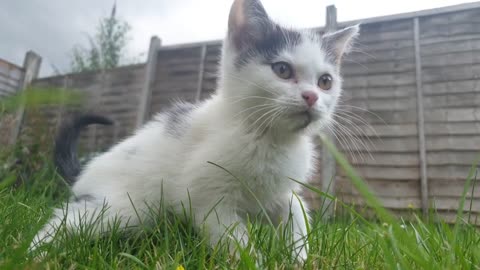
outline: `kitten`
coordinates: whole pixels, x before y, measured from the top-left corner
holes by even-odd
[[[355,26],[322,36],[316,32],[284,28],[271,21],[259,0],[235,0],[230,11],[227,36],[223,46],[217,92],[211,98],[199,104],[178,103],[169,111],[158,115],[133,135],[92,160],[80,172],[72,146],[81,126],[96,122],[108,123],[108,119],[76,119],[70,132],[64,130],[63,140],[57,153],[57,163],[64,175],[74,182],[72,189],[74,196],[68,205],[68,211],[64,217],[62,209],[57,209],[53,218],[36,236],[31,247],[51,241],[57,228],[64,218],[67,229],[74,231],[79,227],[79,215],[88,220],[99,212],[106,202],[109,208],[103,213],[97,233],[116,216],[121,218],[121,226],[132,226],[148,219],[148,205],[163,203],[181,216],[184,210],[192,211],[194,225],[202,229],[213,246],[226,234],[226,228],[235,228],[228,232],[244,246],[248,241],[246,223],[248,218],[256,216],[264,210],[274,225],[291,221],[295,246],[295,256],[305,259],[307,255],[306,220],[302,208],[307,209],[306,203],[297,196],[301,186],[289,178],[306,181],[313,171],[314,148],[310,137],[329,124],[341,93],[340,61],[343,54],[349,51],[352,41],[358,33],[359,27]]]

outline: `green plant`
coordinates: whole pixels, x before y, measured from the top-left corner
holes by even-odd
[[[89,45],[88,49],[81,45],[77,45],[72,49],[71,64],[73,72],[92,71],[97,70],[110,69],[119,66],[126,46],[129,40],[128,36],[131,26],[126,22],[116,17],[116,4],[114,4],[112,8],[110,16],[101,19],[97,26],[96,33],[92,36],[87,34]]]

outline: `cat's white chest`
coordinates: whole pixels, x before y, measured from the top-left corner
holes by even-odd
[[[303,139],[287,144],[278,144],[267,141],[256,140],[246,136],[241,136],[234,139],[223,141],[222,140],[216,141],[217,147],[217,151],[212,151],[207,154],[209,160],[222,168],[211,168],[212,171],[219,170],[226,170],[227,174],[211,174],[221,178],[216,180],[231,188],[231,193],[241,194],[239,199],[251,200],[253,195],[259,200],[267,202],[272,200],[272,198],[288,194],[299,189],[299,185],[291,179],[305,182],[310,170],[311,150],[311,145],[307,139]]]

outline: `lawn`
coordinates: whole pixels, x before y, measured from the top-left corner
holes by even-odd
[[[283,233],[277,233],[269,226],[249,226],[252,247],[241,250],[239,258],[230,256],[223,243],[212,249],[189,225],[163,211],[156,211],[155,226],[146,226],[136,233],[125,233],[115,229],[99,238],[91,237],[88,225],[79,235],[71,235],[64,230],[59,233],[56,244],[46,246],[47,255],[42,259],[36,258],[27,252],[29,244],[35,234],[47,220],[53,207],[61,204],[68,196],[68,187],[55,173],[46,154],[34,154],[17,151],[16,155],[27,162],[12,164],[11,156],[4,155],[1,164],[7,164],[0,169],[0,269],[255,269],[343,269],[480,269],[480,235],[476,227],[468,224],[468,216],[459,216],[455,225],[440,223],[433,212],[429,218],[438,222],[426,222],[412,211],[408,222],[392,216],[382,208],[354,172],[340,155],[336,155],[338,161],[358,188],[367,198],[375,214],[375,219],[367,220],[348,206],[341,206],[338,215],[327,221],[322,221],[321,213],[314,213],[313,223],[310,228],[309,241],[311,246],[309,258],[303,266],[298,265],[289,255],[291,251]],[[473,178],[474,166],[469,177]]]

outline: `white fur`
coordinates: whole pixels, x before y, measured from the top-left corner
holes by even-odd
[[[273,73],[269,65],[254,61],[239,70],[234,65],[235,51],[227,38],[222,55],[219,86],[217,93],[203,103],[183,120],[187,128],[181,136],[171,136],[166,129],[166,116],[161,114],[133,135],[88,163],[71,189],[76,196],[89,195],[94,199],[69,203],[66,215],[66,227],[74,231],[80,226],[79,215],[88,218],[98,214],[105,202],[108,206],[101,219],[101,225],[105,225],[116,216],[121,218],[123,226],[136,225],[148,219],[148,206],[158,205],[162,202],[180,215],[191,206],[195,224],[199,228],[203,228],[213,245],[225,234],[225,229],[234,225],[233,236],[245,243],[248,239],[246,232],[246,216],[255,216],[265,209],[270,219],[276,224],[287,221],[291,213],[293,217],[293,231],[297,246],[296,252],[304,259],[306,255],[307,244],[303,238],[306,233],[306,222],[301,204],[307,209],[306,203],[293,194],[299,192],[300,186],[289,178],[305,182],[313,171],[314,149],[309,136],[329,122],[341,91],[341,80],[334,64],[327,63],[318,38],[309,33],[304,33],[301,43],[292,50],[281,53],[277,60],[292,63],[298,75],[298,82],[282,80]],[[306,129],[298,129],[306,119],[296,113],[307,109],[300,93],[305,90],[314,91],[320,96],[312,111],[319,118]],[[37,244],[51,241],[57,227],[63,218],[62,209],[57,209],[53,218],[35,237],[32,248]],[[334,87],[327,92],[317,88],[317,78],[326,72],[334,77]],[[271,108],[277,108],[277,118],[273,118],[264,104],[271,104]],[[97,233],[104,231],[104,227],[98,227]]]

